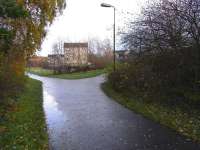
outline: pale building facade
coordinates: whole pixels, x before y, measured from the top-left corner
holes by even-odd
[[[64,43],[64,60],[65,60],[64,62],[66,66],[80,66],[87,65],[88,63],[88,43]]]
[[[63,64],[65,60],[64,59],[64,55],[62,54],[51,54],[49,56],[48,54],[48,58],[47,61],[50,68],[63,66]]]
[[[48,55],[48,63],[49,67],[76,67],[88,65],[88,43],[64,43],[64,52],[63,50],[62,54],[54,54]]]

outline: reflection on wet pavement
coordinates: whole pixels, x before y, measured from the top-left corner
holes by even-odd
[[[57,137],[62,135],[63,133],[61,131],[64,126],[63,126],[66,119],[63,113],[58,108],[58,104],[55,100],[53,96],[48,93],[48,92],[44,90],[43,92],[44,104],[44,108],[46,116],[46,120],[48,125],[50,139],[50,143],[56,143],[57,140],[60,140]]]
[[[54,150],[157,150],[199,150],[200,146],[162,126],[144,118],[140,115],[133,113],[109,98],[101,91],[100,85],[104,80],[103,76],[88,79],[74,80],[66,80],[43,77],[28,74],[31,77],[43,81],[43,88],[44,106],[50,141],[50,148]]]

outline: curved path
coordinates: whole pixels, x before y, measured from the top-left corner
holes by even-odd
[[[77,80],[67,80],[43,77],[41,77],[34,75],[30,75],[31,77],[42,81],[43,85],[44,107],[50,140],[50,147],[54,150],[200,150],[200,145],[198,145],[185,138],[178,135],[169,129],[142,117],[142,116],[134,113],[125,108],[109,98],[101,91],[100,84],[104,81],[103,76],[92,78]]]

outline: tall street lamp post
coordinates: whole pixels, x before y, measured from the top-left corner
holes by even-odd
[[[113,69],[115,72],[116,68],[116,61],[115,48],[115,14],[116,8],[112,5],[104,3],[103,4],[102,2],[101,7],[106,7],[113,8],[114,12],[114,20],[113,33],[113,64],[114,62]]]

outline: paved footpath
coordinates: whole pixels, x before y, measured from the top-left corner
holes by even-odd
[[[101,90],[100,85],[104,80],[103,76],[92,78],[77,80],[67,80],[43,77],[41,77],[34,75],[30,75],[31,77],[43,81],[43,86],[44,106],[50,141],[50,148],[54,150],[200,150],[200,145],[196,144],[172,131],[139,115],[134,113],[107,97]]]

